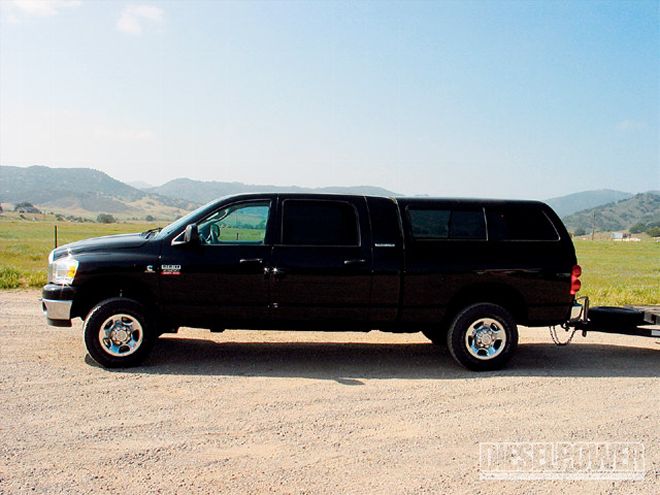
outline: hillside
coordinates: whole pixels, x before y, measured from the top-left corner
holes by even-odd
[[[545,202],[549,204],[555,211],[562,218],[574,213],[623,200],[627,199],[633,196],[632,194],[620,191],[606,189],[602,190],[585,191],[554,198],[547,199]]]
[[[51,168],[43,166],[20,167],[2,166],[0,170],[0,197],[1,201],[15,202],[23,200],[44,204],[79,191],[87,193],[93,192],[111,197],[119,197],[130,201],[142,198],[144,193],[115,179],[100,171],[84,168]]]
[[[165,197],[139,190],[113,178],[103,172],[86,168],[53,168],[42,166],[23,167],[1,166],[0,171],[0,202],[6,203],[29,202],[37,206],[42,210],[86,217],[94,217],[99,213],[109,213],[123,218],[151,215],[158,218],[171,219],[196,206],[187,201]]]
[[[147,187],[147,183],[139,182],[130,185],[119,181],[100,171],[87,168],[52,168],[44,166],[18,167],[1,166],[0,171],[0,203],[30,202],[43,211],[93,218],[100,213],[109,213],[119,218],[143,218],[147,215],[166,220],[174,218],[202,204],[225,195],[260,191],[291,192],[319,192],[392,196],[396,194],[383,188],[369,186],[308,188],[292,186],[287,187],[264,185],[251,185],[235,182],[198,181],[185,178],[177,179],[158,187]]]
[[[591,231],[595,217],[595,226],[597,231],[608,231],[627,230],[632,226],[640,222],[647,224],[656,222],[660,222],[660,194],[649,192],[635,195],[631,198],[578,212],[563,218],[564,223],[571,232],[580,229]]]
[[[87,168],[53,168],[42,166],[23,167],[1,166],[0,171],[0,203],[30,202],[43,211],[94,218],[100,213],[109,213],[118,218],[143,218],[150,215],[160,220],[170,220],[202,204],[225,195],[260,191],[365,194],[388,196],[397,196],[394,192],[379,187],[369,186],[308,188],[295,186],[254,185],[235,182],[201,181],[184,178],[176,179],[159,186],[142,190],[117,180],[102,172]],[[609,190],[583,192],[546,200],[564,220],[569,230],[574,231],[578,229],[591,230],[593,212],[596,211],[596,229],[601,231],[614,230],[626,230],[638,222],[649,223],[660,221],[660,193],[652,192],[632,196],[625,192]],[[595,203],[599,205],[585,208],[575,214],[574,209]],[[609,198],[624,198],[604,204],[600,203]]]
[[[125,182],[130,186],[140,190],[144,190],[149,189],[154,187],[154,185],[143,181],[129,181]]]
[[[149,192],[199,203],[204,203],[226,195],[253,192],[296,192],[360,194],[366,194],[388,196],[393,196],[397,194],[379,187],[369,186],[309,188],[294,186],[253,185],[235,182],[199,181],[186,178],[180,178],[168,182],[158,187],[147,189]]]

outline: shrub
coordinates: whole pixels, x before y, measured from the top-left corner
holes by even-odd
[[[97,222],[99,223],[103,223],[107,224],[116,222],[115,218],[112,215],[103,213],[97,216]]]
[[[47,283],[47,275],[44,269],[40,271],[35,271],[29,272],[24,275],[25,284],[29,287],[41,287]]]
[[[646,232],[649,236],[654,237],[659,237],[660,235],[660,227],[656,226],[655,226],[647,229]]]
[[[19,271],[11,267],[0,267],[0,289],[11,289],[20,287],[21,281],[21,275]]]
[[[648,226],[642,222],[639,222],[630,227],[629,232],[635,234],[644,232],[647,228]]]
[[[32,213],[39,214],[42,212],[41,211],[28,202],[20,202],[15,205],[14,210],[15,211],[21,213]]]

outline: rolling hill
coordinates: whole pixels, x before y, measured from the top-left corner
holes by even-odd
[[[95,216],[99,213],[108,213],[125,218],[151,215],[157,218],[168,219],[173,218],[195,207],[194,203],[180,199],[165,197],[139,190],[113,178],[103,172],[86,168],[53,168],[42,166],[23,167],[1,166],[0,171],[0,201],[4,203],[15,203],[27,201],[37,206],[42,210],[88,217]]]
[[[135,187],[115,179],[103,172],[88,168],[54,168],[43,166],[20,167],[0,166],[0,203],[30,202],[43,211],[93,218],[100,213],[109,213],[118,218],[142,218],[148,215],[167,220],[172,219],[202,204],[225,195],[259,191],[292,192],[317,192],[392,196],[396,194],[383,188],[369,186],[308,188],[293,186],[287,187],[264,185],[252,185],[234,182],[201,181],[184,178],[174,180],[158,187],[146,187],[146,183],[134,183]]]
[[[574,213],[563,218],[564,223],[571,232],[580,229],[590,232],[594,222],[597,231],[606,231],[627,230],[632,226],[640,222],[647,224],[658,222],[660,226],[660,194],[653,192],[648,192],[635,195],[630,198]]]
[[[574,213],[603,205],[627,199],[634,196],[630,193],[614,190],[604,189],[600,190],[585,191],[571,194],[564,196],[552,198],[545,200],[555,211],[562,218],[570,215]]]
[[[170,220],[204,203],[225,195],[259,191],[364,194],[396,196],[394,192],[379,187],[369,186],[308,188],[295,186],[254,185],[237,182],[202,181],[183,178],[172,180],[160,186],[143,189],[126,184],[100,171],[87,168],[52,168],[44,166],[18,167],[0,166],[0,203],[30,202],[43,211],[93,218],[100,213],[109,213],[118,218],[143,218],[148,214],[160,220]],[[563,219],[569,229],[574,231],[580,228],[590,231],[594,212],[596,212],[596,230],[625,230],[640,222],[649,224],[660,220],[660,192],[649,192],[633,196],[625,192],[610,190],[598,190],[572,194],[547,201]],[[145,183],[136,183],[144,188]]]

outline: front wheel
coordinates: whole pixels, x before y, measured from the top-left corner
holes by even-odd
[[[91,310],[86,319],[83,328],[86,347],[91,357],[102,366],[109,368],[118,368],[135,366],[144,360],[154,344],[156,334],[153,330],[149,319],[143,306],[136,301],[124,298],[113,298],[102,301]]]
[[[499,305],[488,303],[479,303],[467,307],[454,318],[447,335],[447,342],[451,355],[458,363],[471,370],[480,371],[496,370],[502,368],[511,357],[518,344],[518,331],[515,321],[509,312]]]

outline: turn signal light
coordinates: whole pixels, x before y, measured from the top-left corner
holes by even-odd
[[[581,282],[578,278],[581,276],[582,272],[580,265],[574,265],[571,272],[571,282],[570,295],[574,295],[580,290],[581,286]]]

